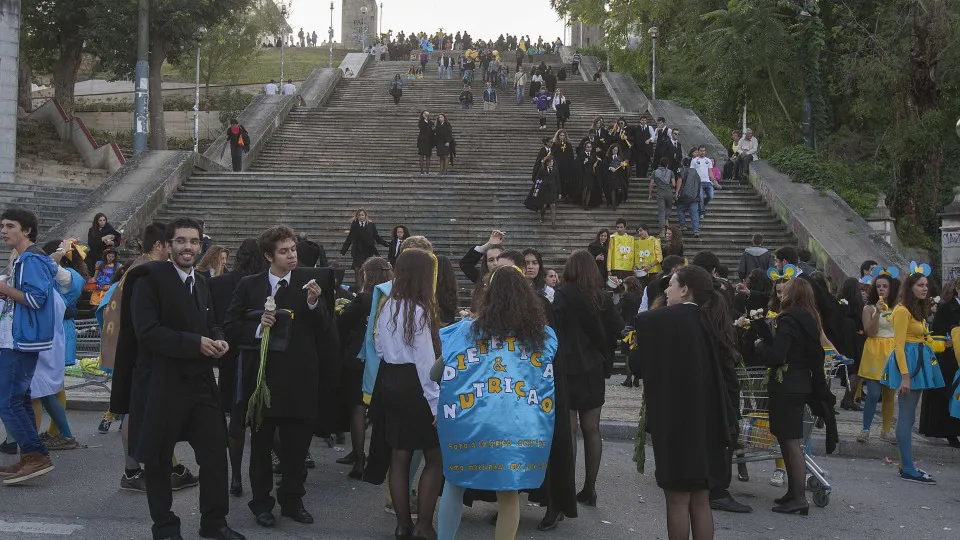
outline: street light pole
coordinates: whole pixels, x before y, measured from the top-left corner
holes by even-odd
[[[378,13],[379,29],[379,35],[383,36],[382,35],[382,20],[383,4],[381,1],[379,8],[380,8]]]
[[[197,42],[196,67],[195,99],[194,110],[194,145],[193,149],[194,153],[198,153],[199,145],[199,120],[200,98],[200,73],[201,51],[201,43],[204,32],[204,28],[200,27]]]
[[[652,40],[652,80],[651,89],[652,99],[656,99],[656,82],[657,74],[656,51],[658,35],[658,28],[654,26],[648,29],[648,34]]]
[[[137,60],[135,70],[135,104],[134,127],[134,156],[147,150],[147,140],[149,128],[149,111],[148,107],[149,91],[149,65],[148,61],[149,47],[149,0],[139,0]]]
[[[288,13],[287,6],[285,3],[281,5],[281,14],[283,18],[283,22],[281,46],[280,83],[282,86],[284,78],[284,61],[285,45],[287,34],[286,28]]]
[[[333,58],[333,40],[334,32],[332,24],[333,24],[333,18],[334,4],[331,0],[330,7],[330,25],[328,33],[329,37],[329,67],[332,68]]]

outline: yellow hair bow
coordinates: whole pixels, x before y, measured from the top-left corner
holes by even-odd
[[[799,273],[799,269],[795,266],[791,264],[786,264],[779,273],[775,267],[768,268],[767,275],[770,280],[775,282],[783,280],[789,280],[795,278]]]
[[[525,273],[522,269],[515,265],[509,265],[505,266],[502,266],[498,268],[491,273],[490,280],[491,285],[495,276],[499,271],[505,268],[511,268],[517,271],[521,276],[525,277]]]

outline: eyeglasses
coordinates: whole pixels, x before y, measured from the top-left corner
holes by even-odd
[[[179,237],[174,239],[172,243],[177,245],[184,246],[182,245],[200,246],[202,241],[198,238],[190,238],[190,239]]]

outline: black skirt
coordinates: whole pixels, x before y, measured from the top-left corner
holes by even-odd
[[[437,430],[433,424],[434,417],[424,396],[416,367],[412,364],[392,364],[381,362],[379,382],[382,401],[385,441],[391,448],[410,451],[417,450],[428,450],[439,446]]]
[[[433,144],[431,140],[424,138],[418,138],[417,142],[418,150],[418,154],[422,156],[431,156],[432,154]]]
[[[603,364],[584,373],[568,375],[567,381],[569,394],[570,410],[585,411],[601,407],[605,402],[605,383],[606,379]]]
[[[350,422],[355,406],[364,405],[362,387],[364,364],[359,361],[348,361],[341,367],[341,375],[338,387],[335,391],[336,395],[336,410],[333,416],[334,424],[333,429],[335,433],[342,433],[350,430]]]
[[[768,399],[770,432],[779,439],[803,439],[803,425],[804,407],[810,396],[808,393],[787,393],[775,391],[770,391]]]

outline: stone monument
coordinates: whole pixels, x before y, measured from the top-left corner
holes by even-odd
[[[13,183],[15,178],[16,146],[18,103],[18,63],[20,20],[20,0],[0,0],[0,183]]]
[[[341,41],[347,50],[358,50],[376,43],[378,36],[378,5],[376,0],[342,0],[342,9]]]

